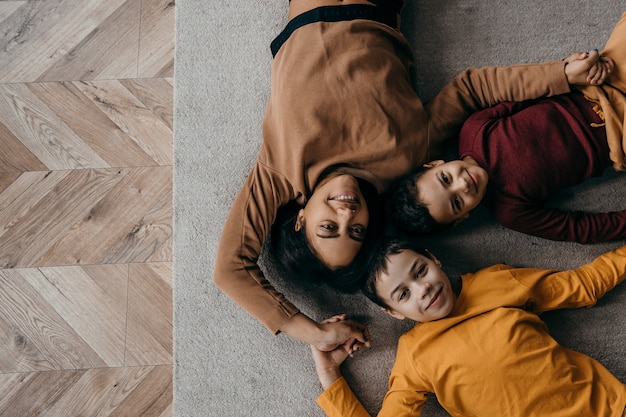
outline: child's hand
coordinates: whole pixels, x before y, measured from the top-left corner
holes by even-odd
[[[600,56],[598,62],[589,70],[589,74],[587,80],[590,85],[600,85],[604,83],[604,82],[613,71],[614,67],[614,61],[610,58],[606,56]]]
[[[614,66],[614,62],[608,57],[604,56],[600,56],[598,51],[595,49],[589,52],[578,52],[574,53],[564,60],[566,62],[565,71],[569,83],[575,85],[599,85],[603,83],[613,70]]]
[[[339,347],[345,348],[347,354],[351,354],[353,350],[358,347],[370,347],[370,336],[367,327],[355,321],[347,319],[345,313],[323,321],[317,326],[322,330],[323,336],[320,341],[315,343],[316,348],[322,351],[331,351]]]
[[[350,339],[343,344],[330,351],[321,350],[312,344],[311,347],[312,355],[315,362],[316,370],[320,381],[324,389],[328,388],[334,381],[341,377],[340,366],[348,356],[353,356],[354,352],[359,350],[365,345],[354,339]],[[325,319],[321,324],[325,324],[336,323],[346,321],[346,315],[344,314]]]

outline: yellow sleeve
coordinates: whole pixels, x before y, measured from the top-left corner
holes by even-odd
[[[406,348],[407,339],[403,336],[400,340],[395,363],[391,372],[388,391],[383,401],[378,417],[417,417],[421,415],[422,409],[427,397],[427,392],[422,389],[423,384],[411,358],[411,350]],[[340,378],[336,381],[318,397],[317,402],[329,417],[366,417],[370,416],[351,390],[344,378]]]
[[[317,398],[317,403],[329,417],[340,417],[344,416],[359,417],[371,417],[356,397],[343,377],[337,380]]]
[[[626,245],[600,256],[590,263],[576,269],[561,271],[556,271],[533,269],[512,269],[511,272],[518,281],[529,288],[531,293],[530,306],[536,313],[562,308],[570,308],[589,307],[595,304],[600,298],[626,278]]]

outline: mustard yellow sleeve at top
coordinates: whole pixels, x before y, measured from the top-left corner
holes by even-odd
[[[626,47],[626,12],[624,12],[611,34],[601,54],[610,57],[615,63],[615,69],[608,79],[603,85],[578,87],[589,101],[595,104],[594,108],[604,121],[610,152],[610,157],[614,164],[614,168],[619,171],[626,171],[626,143],[624,131],[626,127]]]

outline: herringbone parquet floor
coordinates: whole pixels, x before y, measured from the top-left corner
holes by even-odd
[[[37,0],[28,1],[0,1],[0,416],[172,416],[172,116],[175,4],[170,0]]]

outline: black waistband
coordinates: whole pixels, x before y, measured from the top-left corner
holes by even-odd
[[[314,9],[299,15],[290,21],[285,28],[272,42],[270,46],[273,58],[281,47],[288,39],[295,30],[310,23],[320,22],[332,22],[349,21],[359,19],[363,19],[375,21],[384,24],[393,28],[397,28],[397,11],[392,8],[360,4],[355,5],[337,6],[325,6]]]

